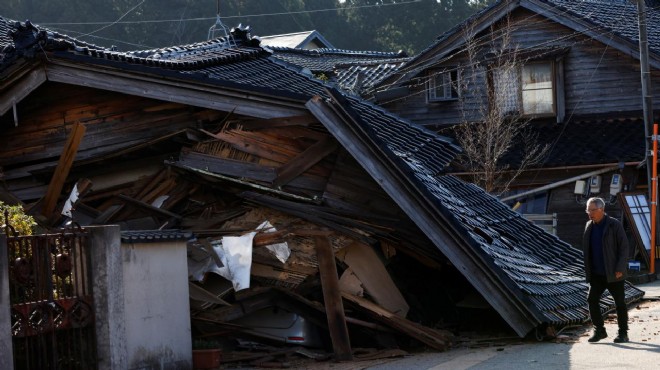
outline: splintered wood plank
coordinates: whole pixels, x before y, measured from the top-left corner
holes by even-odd
[[[341,361],[352,360],[352,354],[349,335],[339,286],[338,276],[335,259],[331,244],[327,237],[318,236],[314,238],[316,249],[325,307],[327,314],[327,320],[336,360]]]
[[[80,144],[85,133],[85,126],[79,123],[75,123],[72,127],[71,131],[64,146],[62,155],[61,155],[54,173],[49,184],[44,200],[44,204],[41,212],[44,217],[50,219],[53,214],[59,197],[74,160]]]
[[[354,243],[344,248],[337,253],[337,258],[347,264],[362,283],[369,295],[380,305],[389,311],[405,318],[409,310],[409,306],[391,278],[384,266],[379,257],[371,247],[367,245],[359,243]]]
[[[332,138],[328,137],[327,139],[318,142],[311,146],[284,165],[277,169],[277,176],[273,182],[273,186],[280,187],[288,183],[295,178],[299,176],[338,148],[338,143]]]
[[[448,349],[451,344],[451,338],[454,336],[449,332],[440,330],[432,329],[408,320],[397,315],[364,298],[359,297],[346,293],[342,293],[342,297],[348,301],[353,303],[363,309],[375,319],[385,325],[416,339],[432,348],[443,351]]]

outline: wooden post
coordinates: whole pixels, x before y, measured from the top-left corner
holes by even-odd
[[[332,342],[336,360],[341,361],[349,361],[353,359],[341,295],[339,288],[339,282],[335,259],[331,244],[327,237],[319,236],[314,237],[319,267],[321,281],[329,330]]]

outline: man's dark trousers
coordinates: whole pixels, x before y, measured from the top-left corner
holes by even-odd
[[[604,321],[600,309],[600,298],[606,288],[613,297],[616,307],[617,317],[619,331],[627,332],[628,328],[628,313],[627,306],[625,302],[625,295],[624,280],[620,281],[608,283],[606,276],[596,275],[591,275],[590,288],[588,298],[588,303],[591,319],[593,324],[596,328],[600,328],[604,327]]]

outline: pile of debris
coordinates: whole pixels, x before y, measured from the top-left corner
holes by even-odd
[[[424,238],[406,218],[400,216],[401,211],[345,153],[337,152],[337,145],[313,128],[292,127],[245,130],[249,122],[226,124],[216,134],[202,130],[188,133],[189,142],[174,159],[159,156],[124,162],[114,174],[105,169],[102,175],[82,178],[70,190],[71,195],[55,208],[64,210],[58,224],[72,219],[80,225],[119,224],[123,230],[152,230],[176,228],[192,232],[195,238],[188,243],[191,313],[195,339],[222,339],[237,351],[255,345],[290,345],[287,354],[300,346],[317,349],[337,359],[356,358],[356,347],[364,358],[405,353],[400,349],[423,346],[439,350],[449,349],[459,318],[453,303],[475,292],[460,274],[437,252],[426,256],[410,247]],[[332,153],[331,158],[304,165],[305,171],[287,180],[285,170],[274,172],[274,164],[295,162],[297,156],[315,146],[324,147],[322,159]],[[450,289],[443,281],[432,295],[441,294],[441,298],[418,296],[428,294],[429,280],[439,282],[448,278],[457,283]],[[298,135],[295,151],[282,143],[293,131]],[[94,175],[94,167],[77,169],[80,174]],[[253,152],[238,151],[236,143],[240,141]],[[251,351],[250,361],[264,362]],[[329,207],[327,203],[349,205],[353,207]],[[235,361],[248,361],[236,354]],[[481,298],[481,308],[489,309]],[[233,357],[225,355],[224,362]]]
[[[407,319],[410,307],[383,262],[386,251],[376,250],[370,246],[288,215],[271,210],[255,208],[225,223],[222,228],[226,235],[195,240],[189,243],[189,262],[192,322],[200,337],[226,337],[230,335],[256,337],[271,343],[303,345],[315,348],[334,349],[335,355],[351,355],[351,346],[385,348],[397,348],[413,341],[437,350],[448,350],[453,335],[449,331],[431,328]]]

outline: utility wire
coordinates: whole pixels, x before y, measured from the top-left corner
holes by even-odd
[[[130,9],[117,19],[117,21],[108,24],[94,31],[90,32],[89,33],[80,35],[79,37],[89,36],[94,34],[102,30],[112,26],[119,23],[122,19],[132,12],[137,8],[143,4],[146,0],[142,0],[139,4]]]
[[[408,0],[410,1],[405,1],[393,3],[343,7],[311,10],[306,10],[287,12],[283,12],[256,14],[240,15],[219,17],[222,19],[245,18],[252,17],[263,17],[283,15],[289,15],[311,13],[346,10],[393,6],[406,5],[420,2],[423,0]],[[47,26],[70,25],[106,25],[110,26],[116,24],[140,24],[157,23],[180,22],[217,20],[217,17],[195,17],[197,18],[177,19],[153,20],[125,21],[105,22],[54,22],[38,23],[41,25]],[[134,8],[128,11],[131,12]],[[138,6],[142,4],[141,2]],[[123,15],[120,19],[124,17]]]

